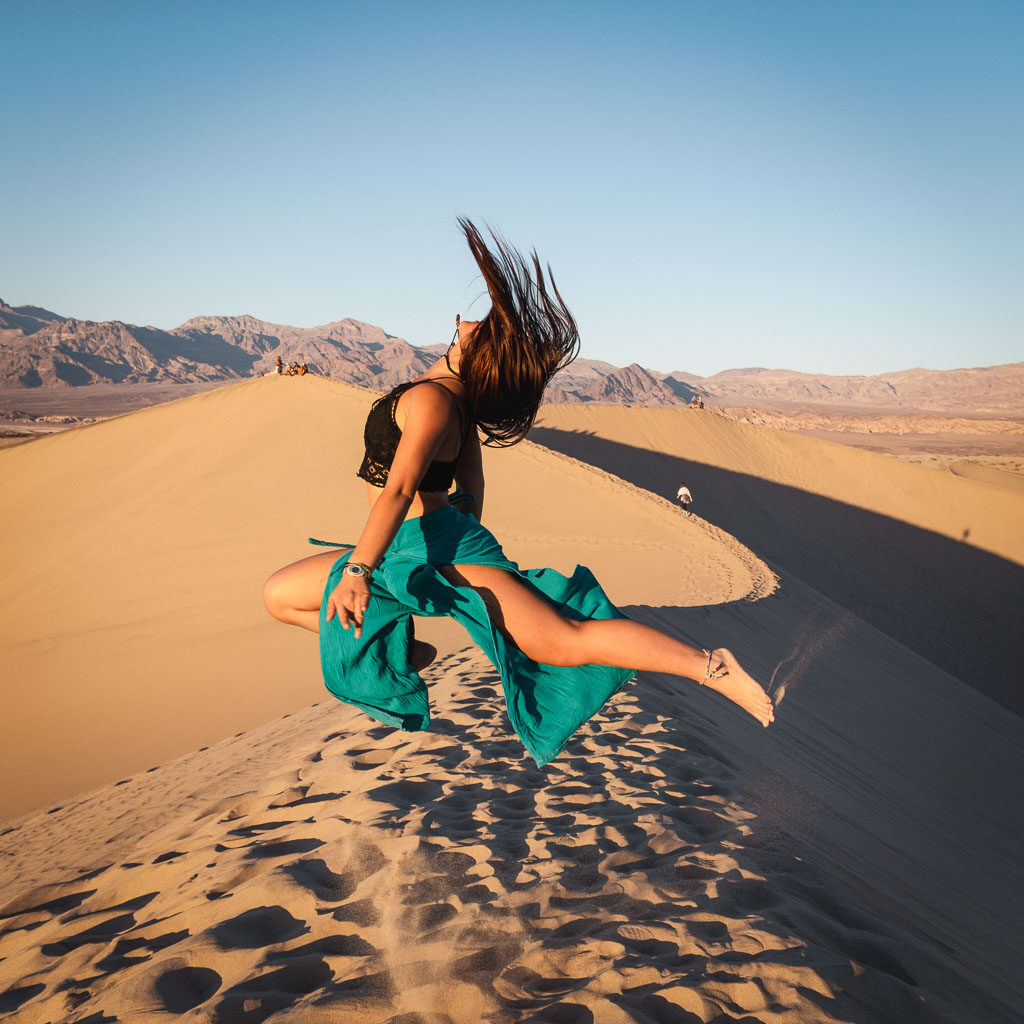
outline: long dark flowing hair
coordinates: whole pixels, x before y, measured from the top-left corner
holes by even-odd
[[[490,446],[508,447],[521,441],[532,426],[545,390],[553,375],[577,357],[579,340],[576,322],[563,301],[548,265],[546,276],[536,252],[532,251],[528,260],[492,229],[488,229],[494,244],[491,249],[472,222],[460,216],[459,221],[491,298],[491,309],[463,348],[458,372],[467,388],[470,415]]]

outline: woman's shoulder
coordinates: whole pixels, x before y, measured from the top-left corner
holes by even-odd
[[[407,396],[413,400],[420,400],[421,396],[430,396],[434,399],[438,398],[449,402],[453,399],[460,403],[464,402],[466,390],[462,381],[457,378],[447,376],[443,377],[423,376],[401,385],[403,397]],[[417,385],[433,385],[429,387],[421,387]]]
[[[396,399],[396,413],[400,413],[404,419],[411,415],[446,419],[456,415],[461,419],[464,415],[464,391],[461,382],[430,377],[423,377],[399,386],[403,390],[395,389]],[[414,386],[428,384],[433,386]]]

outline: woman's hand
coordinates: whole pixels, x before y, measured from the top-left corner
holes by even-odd
[[[343,575],[341,580],[328,597],[327,602],[326,621],[330,621],[337,613],[338,620],[344,629],[348,629],[350,624],[354,626],[354,635],[357,640],[361,637],[363,620],[371,597],[370,585],[365,577]]]

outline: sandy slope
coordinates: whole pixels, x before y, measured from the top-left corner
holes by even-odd
[[[891,675],[866,693],[852,686],[851,644],[840,642],[813,662],[813,672],[784,699],[778,734],[763,733],[700,692],[687,697],[655,680],[628,689],[543,773],[523,758],[500,715],[497,678],[476,651],[452,654],[429,670],[436,720],[430,733],[406,734],[379,727],[337,702],[324,703],[12,825],[0,838],[7,882],[0,894],[0,1007],[19,1021],[154,1021],[191,1012],[190,1019],[387,1022],[636,1021],[1013,1021],[1020,1002],[1016,855],[1021,837],[1019,807],[991,786],[1000,764],[971,778],[936,778],[936,750],[929,740],[893,744],[893,735],[915,721],[908,692],[935,682],[915,658],[873,631],[845,625],[864,667],[884,661]],[[954,756],[997,748],[1010,764],[1024,753],[1019,722],[949,680],[919,727],[954,729]],[[752,628],[745,604],[736,614],[754,643],[758,628],[791,624],[792,608],[768,608]],[[896,679],[903,692],[899,700],[881,700]],[[719,625],[690,610],[701,630]]]
[[[1024,476],[994,468],[977,465],[970,461],[960,460],[950,464],[949,469],[956,476],[971,479],[1018,494],[1024,494]]]
[[[563,407],[544,407],[532,438],[545,445],[614,472],[655,494],[672,495],[683,478],[695,496],[694,511],[732,534],[783,576],[795,575],[837,603],[1018,714],[1024,714],[1024,622],[1021,615],[1024,598],[1024,495],[1008,488],[789,433],[729,421],[705,411]]]
[[[255,381],[49,439],[1,455],[5,660],[20,673],[6,692],[18,717],[3,737],[11,789],[68,794],[123,772],[117,783],[10,822],[0,835],[0,1010],[19,1022],[189,1019],[417,1022],[1013,1021],[1021,1004],[1019,853],[1024,836],[1022,720],[850,611],[849,607],[811,586],[779,554],[813,575],[818,529],[833,538],[835,580],[855,569],[862,536],[906,548],[927,581],[949,570],[948,547],[1021,571],[992,487],[962,479],[979,541],[1001,555],[944,537],[929,480],[878,477],[873,456],[721,420],[660,421],[646,410],[577,410],[537,433],[638,485],[655,478],[673,493],[680,466],[667,441],[685,442],[696,500],[766,547],[779,581],[737,539],[633,486],[532,446],[493,455],[490,523],[522,562],[590,563],[629,613],[699,643],[727,643],[773,689],[780,711],[766,731],[707,691],[648,676],[619,695],[546,771],[537,771],[508,730],[493,672],[474,650],[455,651],[430,669],[436,726],[429,734],[398,734],[320,695],[308,638],[260,619],[258,577],[278,562],[304,553],[297,537],[354,530],[362,501],[350,476],[366,396],[327,381]],[[996,578],[987,613],[997,616],[1013,574]],[[901,487],[900,517],[870,502]],[[209,743],[294,708],[290,717]],[[176,751],[211,746],[147,770]],[[779,530],[785,518],[804,547]]]
[[[0,648],[8,703],[0,733],[0,763],[7,784],[0,798],[0,819],[133,772],[307,705],[322,694],[316,646],[309,636],[281,628],[263,610],[260,592],[264,578],[281,564],[317,552],[304,539],[355,540],[367,512],[364,486],[353,474],[361,456],[362,426],[370,393],[337,382],[310,377],[258,379],[140,411],[0,453]],[[577,560],[594,567],[614,601],[652,604],[713,603],[771,589],[770,575],[743,547],[704,522],[683,522],[670,504],[647,501],[630,485],[527,444],[488,458],[487,519],[519,562],[571,570]],[[466,635],[447,623],[428,623],[423,634],[461,644]]]
[[[756,476],[880,514],[960,541],[965,527],[970,529],[969,544],[1024,565],[1024,534],[1020,529],[1022,505],[1015,497],[977,489],[975,482],[924,467],[910,466],[841,446],[777,430],[732,421],[705,411],[559,406],[543,406],[534,438],[546,444],[552,431],[606,438],[620,445],[674,455],[696,464],[713,463],[735,473]],[[654,493],[674,494],[677,483],[674,476],[665,475],[664,485]]]

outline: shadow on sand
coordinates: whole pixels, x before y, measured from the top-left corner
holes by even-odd
[[[957,678],[1017,714],[1024,714],[1024,690],[1019,683],[1024,646],[1021,609],[1024,605],[1024,567],[957,540],[878,514],[798,489],[707,464],[623,444],[586,433],[536,427],[529,433],[532,441],[622,477],[637,486],[671,499],[683,478],[695,496],[693,511],[738,539],[784,577],[790,574]]]

